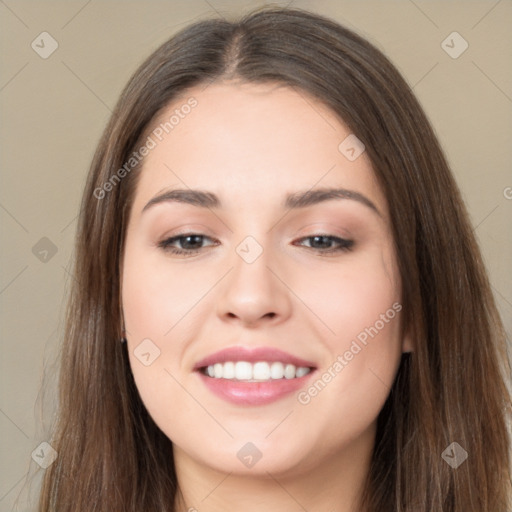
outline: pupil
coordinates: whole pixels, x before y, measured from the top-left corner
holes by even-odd
[[[324,241],[323,245],[320,241],[320,245],[324,246],[329,246],[330,240],[325,236],[316,236],[315,235],[314,240],[315,243],[319,241],[324,240]]]
[[[200,246],[201,238],[201,236],[199,235],[189,235],[185,237],[184,236],[185,242],[184,246],[194,245],[194,240],[197,244],[198,241]],[[188,241],[192,239],[193,240],[190,245],[190,242]]]

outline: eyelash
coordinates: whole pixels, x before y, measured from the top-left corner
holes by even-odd
[[[190,256],[199,252],[204,248],[192,249],[180,249],[172,246],[171,244],[179,240],[192,237],[210,238],[205,235],[197,233],[186,233],[168,238],[158,243],[158,247],[167,252],[173,254]],[[320,251],[320,255],[351,251],[353,249],[354,241],[326,234],[315,234],[309,236],[300,238],[299,241],[301,241],[316,238],[326,238],[339,244],[338,248],[331,248],[323,250],[310,247],[311,250]],[[211,244],[215,246],[219,244]]]

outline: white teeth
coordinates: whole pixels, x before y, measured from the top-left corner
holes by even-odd
[[[268,380],[270,377],[270,365],[266,362],[258,362],[253,365],[253,379],[258,380]]]
[[[282,363],[278,362],[273,362],[270,367],[270,377],[273,379],[282,379],[284,376],[284,367]]]
[[[222,378],[223,374],[223,365],[220,363],[216,363],[213,368],[214,372],[214,377],[217,378]]]
[[[304,376],[309,373],[310,369],[308,368],[303,367],[299,367],[296,371],[296,377],[298,377],[299,378]]]
[[[235,376],[235,364],[232,362],[228,362],[223,365],[223,372],[222,377],[228,379],[233,379]]]
[[[241,361],[233,362],[217,363],[206,368],[206,374],[210,377],[218,379],[223,378],[223,379],[251,381],[264,381],[280,379],[287,379],[300,378],[310,373],[311,369],[307,367],[297,367],[291,364],[285,364],[281,362],[257,362],[253,364],[249,362]]]
[[[252,363],[239,361],[235,365],[235,378],[238,380],[251,380],[253,371],[252,370]],[[223,375],[220,376],[223,377]]]
[[[295,377],[296,369],[295,365],[287,364],[284,369],[284,377],[287,379],[291,379]]]

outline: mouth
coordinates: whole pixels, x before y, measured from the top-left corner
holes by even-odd
[[[277,349],[263,347],[259,348],[231,347],[211,355],[200,361],[195,365],[194,370],[199,376],[201,380],[213,394],[235,405],[261,405],[270,403],[283,398],[304,386],[316,369],[316,364]]]

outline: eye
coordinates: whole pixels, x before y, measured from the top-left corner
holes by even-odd
[[[354,242],[353,240],[344,239],[333,235],[323,234],[317,234],[301,238],[299,241],[310,241],[310,245],[305,246],[324,254],[335,253],[349,251],[353,248]]]
[[[212,240],[205,235],[197,233],[187,233],[168,238],[158,243],[158,246],[166,252],[179,255],[190,255],[199,252],[202,248],[202,242],[206,239]],[[181,245],[181,248],[176,246],[176,244]],[[214,243],[210,245],[218,245]]]
[[[167,252],[178,255],[194,255],[206,247],[202,244],[206,240],[213,240],[204,234],[196,233],[186,233],[165,239],[158,243],[158,247]],[[310,245],[303,245],[322,254],[328,254],[349,251],[353,248],[354,241],[326,234],[316,234],[299,239],[298,242],[308,241]],[[211,245],[218,245],[218,242],[214,241]]]

